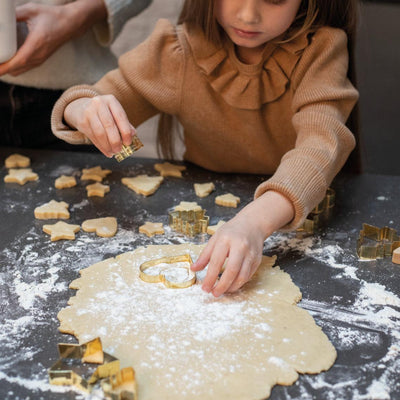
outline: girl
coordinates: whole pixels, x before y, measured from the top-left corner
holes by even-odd
[[[171,126],[169,114],[175,116],[183,126],[186,149],[185,159],[215,171],[274,175],[257,188],[254,201],[241,210],[233,219],[221,227],[208,243],[192,269],[198,271],[209,266],[202,288],[216,297],[238,289],[251,278],[260,263],[265,239],[278,229],[293,229],[299,226],[307,215],[322,199],[329,185],[344,163],[355,145],[355,140],[345,123],[359,95],[347,78],[348,67],[347,34],[353,33],[356,8],[355,0],[185,0],[177,27],[165,20],[159,21],[153,33],[145,42],[120,58],[119,68],[107,74],[95,86],[80,86],[69,89],[58,101],[53,111],[52,125],[55,135],[71,143],[94,143],[107,157],[119,151],[122,143],[129,144],[136,126],[157,113],[163,113],[159,134],[160,142],[166,156],[171,156],[171,133],[164,130]],[[221,278],[216,280],[226,260],[226,266]]]

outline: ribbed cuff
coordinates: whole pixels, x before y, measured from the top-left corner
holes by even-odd
[[[56,102],[52,111],[51,120],[51,128],[54,135],[59,138],[71,144],[91,144],[90,140],[85,135],[78,131],[73,129],[64,123],[64,117],[63,119],[65,108],[72,102],[80,98],[87,97],[91,98],[101,94],[94,90],[90,85],[79,85],[71,88],[64,92],[64,93]]]

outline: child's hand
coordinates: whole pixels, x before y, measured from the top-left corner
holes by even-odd
[[[207,273],[202,286],[204,291],[211,292],[216,298],[227,292],[234,292],[243,286],[255,273],[261,261],[264,240],[276,230],[290,222],[294,216],[294,209],[292,204],[286,197],[276,192],[270,191],[265,193],[247,206],[231,220],[225,224],[213,235],[195,263],[190,267],[195,272],[203,269],[208,265]],[[226,260],[225,270],[216,285],[217,278],[223,267]]]
[[[94,145],[107,157],[111,157],[115,154],[121,151],[122,144],[128,145],[132,143],[132,136],[136,133],[134,128],[130,123],[126,114],[123,108],[116,98],[112,95],[104,95],[91,98],[80,98],[70,103],[66,108],[64,112],[64,118],[69,125],[87,136]]]

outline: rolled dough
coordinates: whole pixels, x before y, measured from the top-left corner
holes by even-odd
[[[76,335],[81,343],[100,336],[106,351],[120,359],[121,367],[132,366],[136,372],[140,400],[160,399],[169,400],[191,399],[212,400],[222,399],[241,400],[263,399],[269,396],[271,388],[276,384],[289,385],[296,381],[299,373],[317,373],[330,368],[335,361],[336,351],[325,335],[307,312],[296,305],[301,298],[301,293],[291,280],[289,275],[273,265],[276,258],[264,257],[261,266],[252,280],[239,292],[216,299],[202,291],[199,281],[205,276],[198,275],[198,283],[186,289],[168,289],[162,284],[149,284],[139,279],[139,267],[144,261],[170,255],[179,255],[189,252],[195,261],[203,246],[185,244],[181,245],[143,247],[93,265],[81,271],[81,277],[71,283],[71,288],[78,289],[77,295],[69,300],[69,307],[59,311],[60,331]]]

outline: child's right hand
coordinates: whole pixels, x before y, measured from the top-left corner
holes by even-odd
[[[72,101],[65,109],[64,114],[64,118],[67,124],[84,134],[105,156],[110,157],[122,150],[122,144],[129,145],[132,143],[132,136],[136,133],[135,128],[131,125],[125,112],[122,106],[116,98],[112,95],[102,95],[91,98],[82,98]]]

